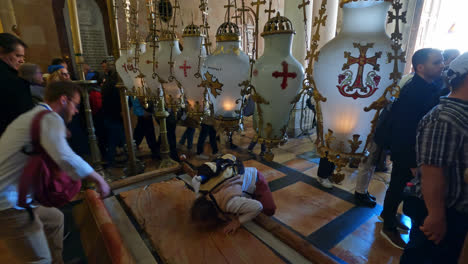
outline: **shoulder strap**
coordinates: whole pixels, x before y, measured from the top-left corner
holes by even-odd
[[[32,121],[31,130],[30,129],[31,135],[32,143],[34,150],[34,152],[38,152],[38,151],[40,148],[40,122],[44,116],[46,114],[52,112],[49,110],[45,110],[41,111],[35,115]]]

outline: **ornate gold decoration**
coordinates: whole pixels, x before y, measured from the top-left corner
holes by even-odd
[[[159,40],[162,41],[173,41],[178,40],[178,39],[175,33],[171,31],[167,30],[163,30],[161,33],[161,36]]]
[[[400,52],[401,48],[402,45],[398,43],[393,43],[392,46],[393,54],[389,52],[388,54],[387,52],[388,59],[388,63],[394,62],[394,66],[393,71],[390,75],[390,79],[394,81],[394,82],[398,82],[401,78],[402,77],[402,73],[398,70],[398,62],[400,61],[404,63],[406,62],[405,53],[406,52]]]
[[[321,27],[326,25],[327,16],[326,14],[326,10],[327,0],[322,0],[321,8],[320,8],[319,12],[319,16],[314,18],[313,24],[312,27],[315,27],[315,32],[312,38],[311,46],[307,55],[305,59],[309,61],[306,71],[307,78],[312,79],[314,61],[317,61],[319,55],[318,44],[320,40],[320,31]]]
[[[291,21],[287,18],[283,16],[281,16],[279,11],[275,17],[268,20],[264,27],[264,31],[260,34],[263,36],[275,34],[295,34]]]
[[[277,11],[274,9],[272,9],[272,0],[270,0],[269,3],[269,8],[265,10],[265,13],[269,14],[268,15],[268,20],[272,19],[271,18],[271,15]]]
[[[255,59],[259,58],[258,57],[258,45],[259,27],[259,23],[260,7],[261,5],[265,5],[267,1],[263,0],[264,1],[257,0],[256,2],[252,2],[251,5],[256,7],[256,12],[254,13],[255,21],[255,33],[254,31],[255,39],[254,37],[255,43],[255,47],[254,45],[255,53]],[[271,1],[270,2],[271,4]]]
[[[326,147],[330,148],[331,142],[337,138],[334,136],[333,135],[334,132],[330,129],[328,129],[328,133],[325,136],[325,143]]]
[[[298,5],[299,10],[300,9],[302,8],[303,10],[304,23],[307,23],[306,8],[307,5],[310,5],[310,0],[302,0],[302,3]]]
[[[211,94],[216,98],[222,91],[223,84],[219,82],[219,80],[213,81],[213,75],[212,75],[208,72],[207,71],[204,75],[205,78],[201,83],[198,87],[206,87],[209,89],[210,89]]]
[[[354,154],[355,154],[357,150],[362,143],[361,139],[360,141],[359,139],[360,135],[358,134],[354,134],[352,140],[348,140],[348,142],[350,145],[351,149],[351,153]]]
[[[400,11],[402,7],[402,3],[398,0],[393,0],[393,7],[396,12],[396,14],[389,11],[387,23],[391,23],[395,20],[396,21],[394,31],[391,35],[391,38],[393,42],[392,46],[393,53],[387,53],[388,59],[388,63],[391,63],[393,60],[394,65],[393,70],[389,77],[393,81],[391,85],[386,88],[382,96],[370,105],[363,110],[367,112],[373,110],[377,110],[371,123],[371,131],[368,136],[366,140],[366,148],[369,141],[373,138],[375,131],[378,119],[382,109],[388,104],[391,103],[387,98],[391,96],[397,98],[400,92],[400,88],[398,85],[399,80],[401,79],[402,75],[398,68],[398,62],[406,62],[405,56],[405,52],[400,52],[402,45],[401,43],[402,39],[402,35],[400,32],[400,20],[402,23],[406,23],[406,11],[399,15]]]
[[[402,39],[402,32],[401,34],[399,25],[400,21],[403,23],[407,23],[406,18],[407,11],[405,11],[400,14],[400,10],[402,9],[403,5],[400,0],[394,0],[392,4],[392,6],[395,11],[395,13],[391,12],[393,11],[388,11],[388,18],[387,23],[391,23],[391,22],[395,21],[395,29],[393,33],[391,35],[391,40],[397,42]]]
[[[198,37],[202,35],[200,29],[201,28],[197,26],[192,23],[193,24],[191,24],[184,28],[183,35],[181,36],[186,37]]]
[[[240,32],[238,27],[235,23],[229,22],[223,22],[225,23],[221,24],[217,30],[216,39],[217,42],[238,41],[240,40]]]
[[[224,46],[217,46],[217,47],[213,52],[212,54],[215,56],[222,54],[228,54],[232,53],[238,56],[240,55],[240,48],[234,47],[229,48],[225,49]]]

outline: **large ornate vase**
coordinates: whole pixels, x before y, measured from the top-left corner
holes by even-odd
[[[160,46],[158,51],[156,55],[157,65],[156,71],[159,76],[164,82],[163,86],[166,98],[167,105],[172,108],[177,108],[180,106],[181,98],[181,90],[175,82],[172,82],[171,78],[173,74],[174,68],[171,71],[171,66],[170,64],[172,55],[172,62],[175,62],[175,58],[181,54],[179,46],[179,42],[174,33],[166,31],[162,33],[159,44]]]
[[[158,51],[158,46],[154,45],[156,43],[149,43],[145,53],[140,57],[140,61],[139,65],[141,73],[143,74],[147,89],[152,96],[156,96],[159,88],[161,88],[161,83],[160,83],[156,74],[156,70],[158,63],[156,59],[156,55]]]
[[[175,56],[174,75],[177,81],[182,85],[185,97],[186,109],[188,110],[189,116],[196,116],[200,117],[203,113],[204,93],[205,88],[198,86],[200,82],[200,76],[196,75],[199,69],[199,65],[203,65],[206,55],[206,50],[203,45],[203,38],[198,27],[192,24],[184,28],[183,40],[184,38],[184,49],[179,55]]]
[[[139,45],[138,52],[135,52],[136,48],[134,45],[130,48],[123,50],[121,56],[117,60],[115,64],[116,66],[116,70],[123,82],[125,87],[131,91],[140,95],[144,94],[142,81],[141,77],[140,66],[139,58],[135,59],[135,57],[139,57],[139,54],[145,52],[146,45],[143,43]]]
[[[385,32],[386,18],[390,3],[382,0],[362,1],[357,0],[343,5],[343,22],[341,32],[320,50],[320,54],[314,68],[314,78],[318,93],[316,97],[318,107],[321,111],[319,118],[319,149],[335,153],[347,154],[351,156],[363,154],[368,137],[374,131],[371,122],[376,116],[378,99],[385,99],[385,90],[394,82],[389,78],[394,69],[392,42]],[[397,63],[399,70],[403,69],[403,63]],[[324,124],[320,126],[321,116]]]
[[[228,22],[224,22],[218,29],[216,38],[217,42],[216,48],[211,55],[208,56],[201,70],[204,86],[208,88],[209,96],[212,100],[215,117],[219,120],[240,120],[240,111],[242,104],[242,99],[241,92],[242,88],[241,83],[249,79],[249,58],[241,49],[239,38],[239,31],[236,24]]]
[[[284,141],[289,120],[290,112],[293,106],[292,102],[302,87],[304,76],[304,69],[300,63],[292,56],[292,44],[294,31],[291,22],[287,18],[279,16],[279,12],[278,15],[268,21],[261,36],[264,37],[265,45],[264,53],[256,62],[253,69],[252,84],[255,89],[253,94],[256,105],[254,116],[255,125],[260,142],[265,142],[269,147],[273,147]]]

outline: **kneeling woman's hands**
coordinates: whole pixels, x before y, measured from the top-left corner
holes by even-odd
[[[224,233],[228,235],[231,235],[235,233],[237,229],[239,229],[241,225],[241,224],[237,218],[238,217],[232,217],[230,221],[224,228]]]

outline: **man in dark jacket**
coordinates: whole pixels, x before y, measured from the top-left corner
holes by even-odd
[[[397,229],[409,230],[406,226],[401,223],[396,218],[397,209],[403,198],[403,191],[407,182],[411,180],[415,174],[417,165],[415,148],[417,127],[419,122],[423,117],[427,113],[435,106],[439,103],[441,88],[436,86],[433,82],[440,77],[444,67],[441,51],[433,49],[422,49],[415,52],[412,59],[412,62],[415,74],[411,81],[402,88],[399,99],[393,104],[391,112],[391,144],[390,146],[393,166],[389,188],[387,190],[384,202],[384,207],[380,217],[384,222],[381,234],[396,247],[403,249],[406,244],[401,238],[400,234]]]
[[[28,82],[18,77],[18,69],[20,65],[24,63],[25,49],[27,46],[23,41],[11,34],[7,33],[0,33],[0,91],[4,99],[0,105],[0,136],[2,135],[8,125],[21,114],[33,108],[34,106]]]
[[[106,61],[101,62],[104,72],[104,78],[103,78],[101,94],[102,98],[102,113],[107,141],[106,142],[107,151],[104,156],[105,156],[109,166],[123,166],[123,164],[117,164],[115,160],[117,146],[123,146],[125,139],[123,121],[121,113],[122,109],[121,104],[120,92],[116,85],[118,81],[118,76],[116,70]]]

